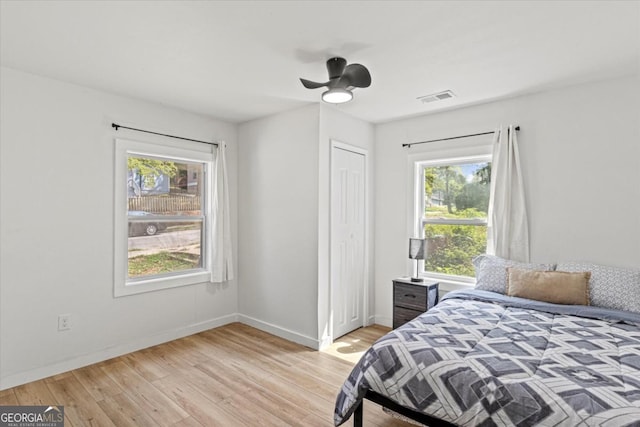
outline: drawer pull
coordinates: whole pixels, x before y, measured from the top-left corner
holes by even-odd
[[[409,297],[414,298],[417,296],[410,294],[405,294],[404,297]]]

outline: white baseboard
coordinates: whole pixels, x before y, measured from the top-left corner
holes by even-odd
[[[166,331],[153,335],[140,338],[130,342],[116,345],[92,353],[79,356],[66,360],[31,370],[8,375],[0,379],[0,390],[6,389],[66,372],[116,357],[146,348],[164,343],[238,321],[239,314],[231,314],[202,322]]]
[[[112,346],[101,350],[30,370],[12,374],[0,378],[0,390],[3,390],[66,372],[160,344],[235,322],[240,322],[293,342],[318,350],[321,346],[320,340],[241,314],[236,313],[217,318],[144,337],[125,343]]]
[[[284,328],[256,319],[239,313],[238,317],[238,321],[253,327],[285,339],[311,348],[317,350],[320,348],[320,342],[316,339]]]
[[[384,326],[388,327],[392,327],[392,319],[391,317],[383,316],[375,316],[375,320],[374,323]]]
[[[323,336],[321,340],[319,340],[319,346],[318,350],[323,350],[330,346],[333,342],[333,340],[328,336]]]

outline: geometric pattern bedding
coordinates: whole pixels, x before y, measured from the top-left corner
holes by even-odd
[[[610,310],[569,307],[575,315],[563,314],[565,306],[538,302],[534,310],[525,300],[498,295],[486,297],[481,291],[466,291],[455,296],[450,294],[439,305],[410,322],[379,339],[364,355],[345,382],[337,398],[334,419],[336,426],[346,422],[369,388],[403,406],[461,426],[640,426],[640,317]]]

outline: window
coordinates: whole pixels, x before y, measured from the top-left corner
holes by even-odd
[[[118,139],[116,143],[115,277],[115,295],[120,296],[209,281],[210,269],[207,259],[209,240],[210,209],[208,197],[210,185],[208,180],[213,154],[209,152],[123,140]]]
[[[490,156],[480,156],[471,158],[462,158],[437,161],[419,162],[416,169],[418,190],[417,194],[418,230],[427,241],[427,258],[424,264],[424,272],[431,276],[465,282],[472,281],[474,274],[472,259],[476,256],[486,252],[487,236],[487,214],[489,202],[491,167]]]

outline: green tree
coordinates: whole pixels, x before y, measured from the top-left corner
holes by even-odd
[[[475,180],[481,184],[485,184],[486,185],[490,184],[491,180],[491,163],[486,163],[484,166],[478,169],[474,172]]]
[[[171,178],[177,174],[178,169],[174,162],[170,161],[166,161],[148,158],[136,157],[128,157],[127,161],[129,171],[137,171],[138,174],[143,177],[145,185],[153,186],[157,177],[164,174]]]
[[[430,198],[432,196],[434,184],[436,180],[436,174],[434,170],[434,168],[425,168],[424,171],[425,194]]]
[[[474,269],[472,259],[486,250],[486,226],[469,225],[425,224],[425,237],[427,241],[427,249],[428,255],[425,264],[425,270],[439,273],[463,276],[474,276]],[[456,211],[456,218],[477,218],[486,216],[485,213],[473,208]],[[445,210],[444,206],[439,208]]]
[[[428,255],[425,266],[426,270],[446,274],[465,276],[474,276],[474,269],[472,259],[486,250],[486,226],[460,225],[426,225],[425,230],[425,238],[427,239]]]
[[[447,213],[452,214],[456,196],[461,190],[466,180],[459,166],[443,166],[435,168],[435,179],[433,185],[433,191],[441,191],[443,195],[443,201],[447,208]]]
[[[481,217],[486,217],[486,213],[488,209],[489,197],[489,186],[478,182],[473,182],[469,183],[466,183],[455,198],[456,211],[468,209],[476,209],[482,213]]]

